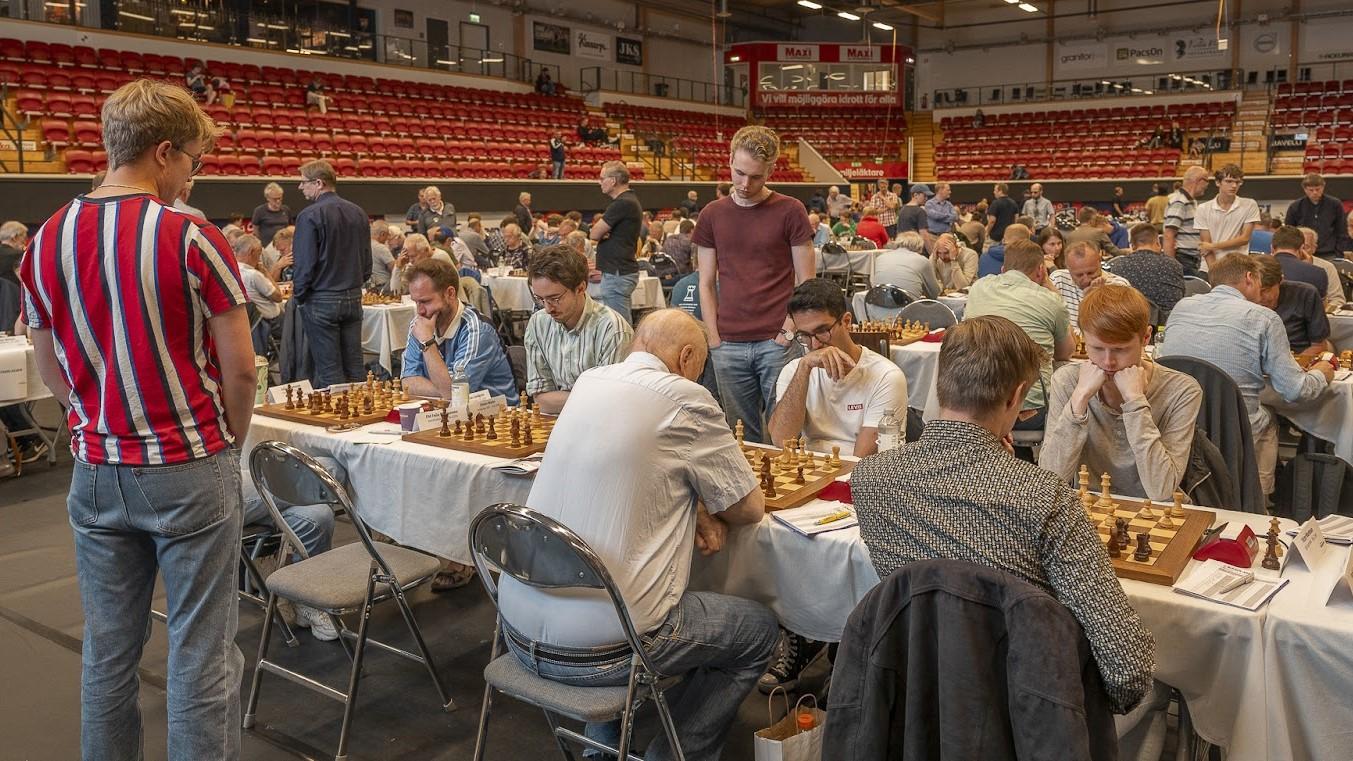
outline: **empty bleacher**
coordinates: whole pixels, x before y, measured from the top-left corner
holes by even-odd
[[[942,181],[990,181],[1008,179],[1015,164],[1025,167],[1032,179],[1076,179],[1174,176],[1182,152],[1177,148],[1146,146],[1154,132],[1178,121],[1185,134],[1185,147],[1192,137],[1226,135],[1235,116],[1235,104],[1231,100],[1069,110],[1009,112],[986,114],[982,126],[974,126],[972,116],[942,117],[940,125],[943,136],[936,149],[936,173]]]
[[[642,152],[647,136],[659,138],[669,147],[669,155],[690,162],[695,168],[695,179],[730,180],[728,164],[728,145],[733,134],[746,123],[745,119],[713,112],[642,106],[623,103],[610,103],[605,106],[606,117],[618,125],[622,134],[632,135],[636,148]],[[779,182],[802,182],[811,179],[791,161],[790,150],[783,153],[778,161],[770,179]]]
[[[807,141],[827,160],[833,162],[845,162],[858,160],[873,161],[880,157],[890,161],[901,158],[905,150],[906,119],[902,111],[889,114],[871,113],[828,113],[768,111],[760,115],[764,123],[778,131],[781,135],[790,139]]]
[[[1296,153],[1275,150],[1274,173],[1281,173],[1289,167],[1295,174],[1295,161],[1286,161],[1282,153],[1301,154],[1300,171],[1333,174],[1353,174],[1353,79],[1284,84],[1277,87],[1269,117],[1269,135],[1304,133],[1308,135],[1304,150]]]
[[[549,164],[548,141],[556,129],[572,142],[577,122],[588,114],[580,99],[311,71],[208,60],[205,65],[210,75],[223,77],[230,83],[234,103],[218,102],[204,108],[225,129],[212,154],[204,157],[203,175],[274,175],[294,172],[305,160],[330,157],[341,176],[420,178],[526,178]],[[169,56],[0,38],[0,76],[11,96],[5,106],[38,128],[46,145],[63,156],[68,173],[91,173],[107,166],[97,121],[104,98],[123,83],[142,76],[180,82],[195,60]],[[621,158],[616,147],[571,147],[564,178],[593,179],[603,162]],[[323,83],[330,102],[326,115],[305,107],[305,87],[313,78]],[[634,166],[631,173],[642,180],[643,168]]]

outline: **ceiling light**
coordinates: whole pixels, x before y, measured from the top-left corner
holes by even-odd
[[[453,66],[458,65],[458,61],[443,60],[439,59],[435,62],[440,65]]]
[[[501,57],[493,57],[489,58],[482,58],[479,63],[502,63],[504,59]]]
[[[798,0],[798,5],[813,10],[819,10],[823,7],[820,3],[814,2],[811,0]]]
[[[246,38],[246,42],[258,44],[266,44],[268,41],[264,39],[249,37],[251,38]]]
[[[801,69],[803,67],[802,64],[792,64],[788,65],[781,66],[782,71],[795,70]]]
[[[729,61],[732,62],[738,62],[741,60],[740,56],[736,55],[734,55],[729,57]]]
[[[1134,93],[1141,93],[1144,91],[1143,90],[1139,88],[1134,87],[1130,90]]]
[[[1102,83],[1101,84],[1106,86],[1110,86],[1113,84],[1109,81],[1105,80],[1100,82]]]
[[[119,15],[150,22],[156,20],[152,17],[123,10],[119,10]]]
[[[1145,89],[1144,94],[1148,95],[1152,95],[1154,91],[1150,90],[1146,90]]]
[[[880,22],[873,22],[872,26],[877,29],[885,31],[891,31],[895,28],[888,24]]]
[[[845,11],[840,11],[836,14],[841,18],[852,21],[859,21],[861,16]]]
[[[1017,4],[1022,1],[1020,0],[1005,0],[1006,3],[1011,4]]]
[[[1038,8],[1026,2],[1021,2],[1018,6],[1021,10],[1032,13],[1038,12]]]

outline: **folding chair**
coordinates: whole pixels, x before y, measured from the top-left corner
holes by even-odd
[[[872,287],[864,294],[864,320],[883,319],[892,319],[900,314],[901,309],[915,301],[915,297],[898,286],[890,284],[880,284]],[[871,306],[881,309],[884,313],[880,315],[871,312]]]
[[[343,486],[307,453],[276,440],[259,443],[250,455],[250,471],[258,491],[283,537],[278,568],[265,580],[268,596],[257,662],[243,724],[246,729],[254,727],[262,677],[267,671],[342,703],[344,709],[335,761],[346,760],[347,745],[367,643],[423,665],[430,675],[445,711],[453,708],[404,593],[433,579],[441,565],[438,558],[396,545],[375,545],[369,530]],[[276,617],[279,597],[328,613],[339,631],[341,643],[353,663],[345,693],[267,659],[272,623]],[[327,504],[347,511],[360,540],[311,557],[281,515],[276,500],[292,504]],[[419,650],[418,655],[369,638],[368,625],[374,604],[394,599]],[[355,635],[343,625],[340,615],[354,612],[360,615],[359,629]],[[295,563],[288,563],[293,552],[303,558]],[[355,639],[355,646],[350,647],[347,640]]]
[[[955,325],[959,321],[952,309],[945,304],[933,299],[920,299],[906,305],[896,316],[900,319],[906,321],[910,320],[928,324],[933,329],[946,328]]]
[[[588,589],[604,591],[613,604],[632,654],[627,686],[576,687],[538,677],[526,669],[512,652],[504,652],[502,614],[497,616],[490,660],[483,673],[486,683],[473,761],[482,761],[494,689],[543,710],[562,755],[570,761],[574,758],[565,739],[622,759],[640,761],[629,750],[636,709],[648,698],[654,701],[664,731],[678,761],[684,758],[664,692],[675,680],[662,676],[650,661],[624,601],[600,558],[580,537],[560,523],[527,507],[503,502],[485,508],[472,521],[469,532],[470,549],[479,576],[496,608],[499,594],[490,572],[496,570],[532,587],[547,589]],[[617,748],[610,748],[558,723],[561,715],[578,721],[601,722],[621,718],[620,740]]]
[[[1185,295],[1188,296],[1210,293],[1212,287],[1209,282],[1201,278],[1193,276],[1186,276],[1184,279],[1185,291]]]

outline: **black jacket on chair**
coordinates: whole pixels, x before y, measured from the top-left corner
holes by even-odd
[[[823,761],[1032,761],[1107,761],[1117,758],[1117,740],[1112,716],[1099,672],[1079,623],[1059,601],[1021,579],[983,566],[952,560],[929,560],[909,564],[872,589],[850,615],[835,665],[823,745]]]

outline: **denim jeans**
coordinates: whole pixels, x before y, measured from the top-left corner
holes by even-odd
[[[238,759],[241,721],[238,694],[244,659],[234,641],[238,623],[237,572],[241,532],[241,489],[238,451],[229,448],[211,457],[175,465],[139,467],[75,463],[67,508],[74,532],[78,578],[85,621],[82,657],[81,744],[86,761],[119,761],[142,758],[142,733],[138,697],[138,666],[149,634],[151,601],[157,569],[163,578],[167,601],[169,647],[167,675],[168,759]]]
[[[562,179],[564,175],[564,167],[565,163],[562,159],[558,161],[552,161],[552,177],[555,179]]]
[[[639,280],[638,272],[626,275],[621,275],[609,273],[603,273],[600,285],[600,292],[597,300],[614,310],[623,318],[632,325],[632,295]]]
[[[1176,251],[1175,257],[1181,266],[1185,277],[1203,277],[1203,279],[1207,279],[1200,270],[1201,262],[1199,255],[1180,251]]]
[[[312,386],[322,388],[335,384],[360,381],[365,378],[361,339],[362,317],[361,289],[346,291],[318,291],[311,294],[300,310],[313,366]]]
[[[309,556],[324,552],[331,548],[335,519],[332,509],[326,504],[292,505],[279,501],[277,505],[286,523],[300,540]],[[243,505],[243,525],[257,524],[274,525],[266,505],[257,490],[250,475],[245,472],[242,485]],[[316,456],[322,467],[341,482],[345,480],[346,472],[337,461],[325,456]]]
[[[778,620],[765,606],[752,601],[716,593],[687,591],[659,627],[641,638],[652,663],[664,675],[685,675],[682,681],[666,693],[685,758],[689,761],[718,759],[728,730],[740,706],[765,671],[779,635]],[[506,638],[510,649],[529,670],[541,677],[575,686],[614,686],[627,684],[630,665],[629,657],[596,665],[559,664],[524,652],[511,638]],[[588,724],[586,736],[615,747],[619,740],[619,720],[603,724]],[[660,734],[644,753],[645,761],[663,761],[674,757],[665,736]],[[587,650],[552,648],[572,654],[586,655]]]
[[[744,422],[745,440],[765,444],[765,423],[773,403],[776,385],[781,371],[794,351],[795,343],[785,347],[771,340],[740,342],[724,341],[710,353],[710,360],[714,366],[720,398],[730,427],[734,427],[739,419]]]

